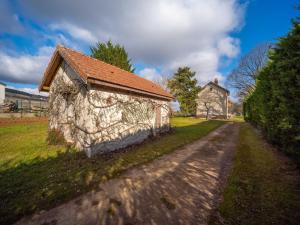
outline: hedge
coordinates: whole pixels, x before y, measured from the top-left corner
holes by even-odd
[[[269,140],[280,147],[284,151],[297,160],[300,166],[300,25],[299,21],[293,21],[293,27],[287,35],[286,37],[280,38],[276,46],[271,51],[269,54],[269,63],[259,74],[257,78],[255,91],[244,101],[244,116],[246,120],[262,128]]]

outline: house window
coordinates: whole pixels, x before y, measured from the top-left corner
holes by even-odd
[[[214,88],[210,87],[210,91],[214,90],[212,89]]]

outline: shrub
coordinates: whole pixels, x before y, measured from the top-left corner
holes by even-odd
[[[60,130],[56,129],[51,129],[48,131],[47,142],[50,145],[63,145],[67,144],[67,143],[62,132]]]

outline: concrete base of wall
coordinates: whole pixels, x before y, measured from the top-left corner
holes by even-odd
[[[154,130],[141,130],[133,134],[128,135],[124,137],[125,136],[109,141],[100,143],[84,149],[86,153],[86,154],[89,158],[97,154],[101,154],[121,150],[119,149],[124,149],[130,146],[137,145],[143,142],[151,136],[159,136],[170,131],[170,126],[164,126]]]
[[[24,117],[28,118],[37,117],[39,116],[35,113],[0,113],[0,118],[20,118]]]
[[[229,118],[224,115],[209,115],[209,119],[227,119]],[[205,120],[206,116],[207,115],[196,115],[197,118],[204,118]]]

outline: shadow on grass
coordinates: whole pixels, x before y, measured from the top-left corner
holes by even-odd
[[[238,146],[231,174],[229,175],[227,185],[224,191],[224,198],[218,209],[217,217],[212,217],[210,225],[229,224],[300,224],[300,181],[299,170],[293,162],[267,143],[261,134],[248,123],[244,123],[241,127]]]
[[[201,123],[182,127],[175,128],[175,132],[155,139],[147,140],[138,146],[127,148],[115,153],[95,156],[90,159],[86,157],[85,153],[70,149],[54,157],[44,158],[37,157],[29,162],[23,163],[0,172],[0,224],[9,224],[14,222],[23,216],[42,210],[48,209],[62,203],[90,190],[97,190],[102,182],[118,175],[125,170],[134,166],[147,162],[167,153],[171,152],[177,148],[200,138],[204,136],[216,128],[225,123],[221,121],[206,121]],[[4,169],[8,167],[9,162],[5,162],[6,165],[2,164]]]

